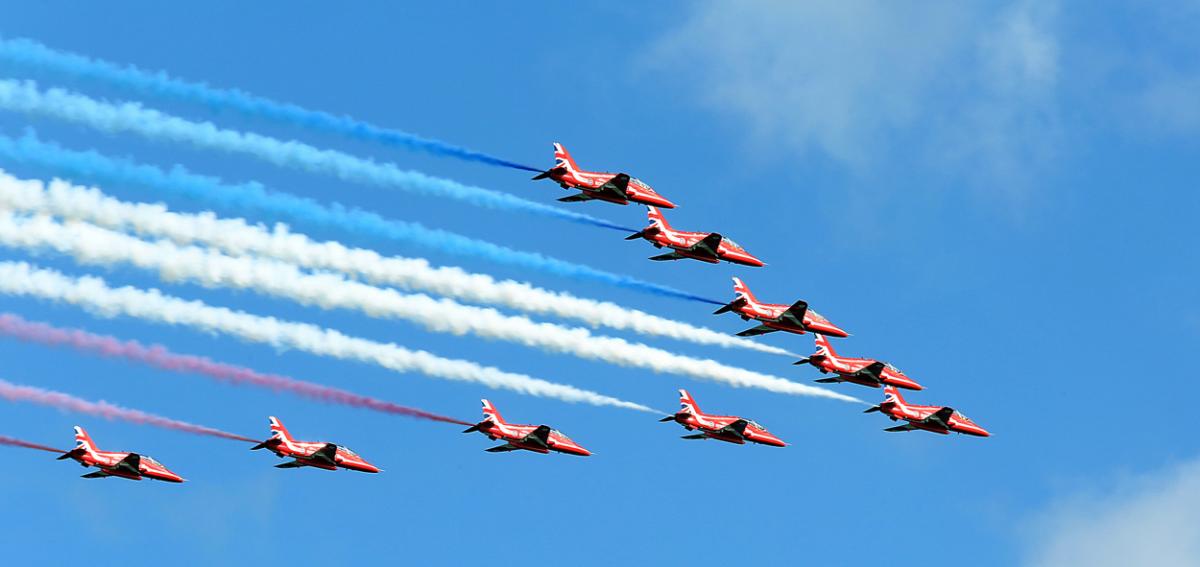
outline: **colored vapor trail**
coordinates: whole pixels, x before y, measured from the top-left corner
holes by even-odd
[[[234,89],[223,89],[171,77],[164,72],[150,72],[131,65],[124,66],[74,53],[56,50],[31,40],[21,38],[9,39],[0,38],[0,60],[13,64],[57,73],[75,78],[100,81],[139,93],[179,101],[199,103],[212,108],[230,109],[248,116],[266,119],[356,139],[380,143],[387,146],[428,152],[437,155],[528,171],[542,171],[536,168],[513,162],[444,142],[393,129],[380,127],[354,118],[304,108],[294,104],[280,102]]]
[[[258,441],[257,440],[212,428],[172,419],[137,410],[120,407],[103,401],[95,402],[85,400],[63,393],[34,387],[15,384],[0,379],[0,397],[15,402],[25,402],[54,407],[62,410],[91,415],[111,420],[116,419],[138,424],[142,424],[191,433],[254,443]]]
[[[452,267],[433,267],[425,259],[383,256],[370,249],[348,247],[336,241],[318,242],[278,224],[271,229],[236,218],[221,218],[209,213],[174,213],[161,204],[129,203],[107,196],[98,189],[78,186],[57,179],[49,182],[16,179],[0,171],[0,206],[23,212],[47,214],[70,220],[79,220],[114,230],[167,239],[178,244],[196,244],[212,247],[233,256],[264,256],[311,270],[335,271],[360,280],[460,299],[575,320],[593,327],[607,327],[725,348],[741,348],[794,357],[801,356],[787,350],[618,305],[539,288],[524,282],[498,279]]]
[[[0,445],[14,446],[40,450],[55,453],[63,453],[63,451],[58,449],[13,438],[4,436],[0,436]]]
[[[470,382],[568,402],[578,402],[657,413],[653,408],[570,386],[505,371],[464,360],[446,359],[424,351],[413,351],[391,343],[381,343],[346,335],[332,329],[256,315],[165,295],[157,290],[145,290],[128,286],[117,288],[109,287],[103,279],[92,277],[72,278],[54,270],[40,269],[23,262],[0,262],[0,293],[23,297],[35,297],[77,305],[98,316],[109,317],[123,315],[166,324],[184,326],[205,332],[225,334],[250,342],[297,349],[317,355],[369,363],[398,372],[416,372],[440,379]]]
[[[422,294],[402,294],[393,289],[371,286],[330,273],[306,273],[293,265],[253,256],[231,257],[211,249],[178,246],[166,240],[150,242],[85,223],[61,224],[46,216],[24,218],[0,210],[0,244],[36,251],[51,249],[70,255],[81,263],[111,266],[123,263],[155,271],[165,281],[185,280],[209,287],[246,289],[324,309],[352,309],[376,318],[401,318],[421,325],[430,331],[457,335],[470,334],[618,365],[686,375],[742,387],[755,387],[775,392],[859,402],[856,398],[820,388],[703,359],[689,357],[623,339],[591,334],[587,329],[536,322],[525,317],[505,315],[493,309],[469,306],[446,299],[437,300]]]
[[[661,285],[530,252],[521,251],[414,223],[388,219],[370,211],[335,204],[327,206],[309,198],[268,190],[259,183],[226,184],[216,178],[192,173],[179,166],[167,171],[151,166],[107,157],[92,151],[72,151],[55,144],[40,141],[31,133],[17,139],[0,136],[0,157],[55,170],[64,176],[120,184],[134,184],[252,215],[266,215],[294,222],[334,229],[366,237],[411,243],[449,254],[484,259],[497,263],[581,281],[597,282],[654,295],[718,305],[726,303]]]
[[[221,129],[210,123],[193,122],[131,103],[111,104],[57,88],[40,91],[34,82],[27,81],[0,80],[0,108],[52,117],[105,131],[134,133],[152,140],[189,143],[198,147],[246,155],[280,166],[333,176],[341,180],[448,198],[485,208],[531,213],[545,217],[628,232],[636,230],[591,216],[528,200],[510,194],[469,185],[400,168],[391,163],[380,163],[335,150],[321,149],[293,140],[284,141],[255,133]]]
[[[279,375],[260,373],[248,368],[217,362],[204,357],[174,353],[160,345],[147,346],[135,341],[122,341],[114,337],[90,333],[79,329],[64,329],[41,323],[28,321],[14,314],[0,312],[0,333],[23,341],[46,345],[67,347],[84,353],[124,359],[173,372],[194,373],[230,383],[252,385],[290,393],[322,401],[410,417],[464,425],[471,423],[326,386]]]

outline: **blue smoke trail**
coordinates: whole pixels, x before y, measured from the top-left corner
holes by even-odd
[[[334,150],[323,150],[294,140],[285,141],[253,133],[219,129],[211,123],[198,123],[142,107],[136,103],[110,104],[55,88],[41,92],[32,81],[0,80],[0,108],[52,117],[110,132],[132,132],[150,139],[190,143],[199,147],[249,155],[276,165],[332,175],[344,180],[445,197],[488,208],[533,213],[548,217],[628,232],[637,230],[590,216],[527,200],[513,195],[401,169],[391,163],[379,163]]]
[[[260,183],[225,184],[220,179],[191,173],[178,165],[167,171],[153,166],[107,157],[96,152],[69,150],[55,144],[41,141],[30,131],[18,140],[0,134],[0,157],[53,170],[76,181],[139,185],[208,203],[247,214],[261,214],[343,231],[364,236],[412,243],[451,254],[487,259],[494,262],[585,281],[595,281],[652,294],[720,305],[724,303],[653,283],[529,252],[519,251],[442,230],[428,228],[420,224],[389,219],[372,212],[336,204],[326,206],[312,199],[268,190]]]
[[[56,50],[29,39],[6,39],[0,36],[0,60],[17,66],[53,72],[73,78],[99,81],[143,94],[179,101],[200,103],[210,107],[231,109],[246,115],[274,120],[315,130],[406,149],[426,151],[434,154],[522,170],[540,172],[540,169],[513,162],[437,140],[429,139],[398,130],[383,128],[346,116],[337,116],[326,112],[311,110],[293,104],[280,102],[234,89],[219,89],[203,83],[189,82],[169,76],[164,72],[149,72],[132,65],[124,66],[78,54]]]

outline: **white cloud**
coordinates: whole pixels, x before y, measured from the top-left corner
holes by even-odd
[[[1030,567],[1055,566],[1122,567],[1136,565],[1152,565],[1163,567],[1200,565],[1200,461],[1193,461],[1154,473],[1117,482],[1106,490],[1077,495],[1057,503],[1028,526],[1033,541],[1025,562]]]
[[[1007,170],[1029,161],[1031,149],[1046,149],[1040,142],[1054,126],[1053,105],[1057,85],[1059,48],[1053,30],[1056,13],[1052,2],[1022,2],[997,11],[985,5],[959,2],[896,3],[883,0],[855,0],[819,3],[784,0],[761,0],[753,2],[709,2],[694,4],[678,28],[665,35],[648,56],[655,66],[681,72],[690,79],[686,87],[715,109],[745,121],[755,143],[784,153],[818,151],[856,170],[870,169],[899,146],[938,163],[963,161],[964,169],[976,170],[980,164]]]

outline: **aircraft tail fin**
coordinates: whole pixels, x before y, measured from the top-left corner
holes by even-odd
[[[489,419],[496,423],[504,423],[504,422],[500,414],[493,404],[488,399],[482,399],[482,412],[486,420]]]
[[[885,385],[884,390],[885,398],[883,403],[891,403],[901,407],[905,405],[905,401],[897,388],[891,385]]]
[[[274,416],[269,416],[270,428],[272,432],[272,437],[288,443],[292,442],[293,439],[289,432],[279,419]]]
[[[830,357],[836,356],[836,353],[832,347],[831,342],[828,337],[823,334],[817,333],[813,333],[814,341],[816,345],[817,353],[820,355]]]
[[[695,400],[687,390],[679,389],[681,408],[681,412],[696,415],[702,413]]]
[[[738,277],[733,277],[734,289],[736,295],[740,298],[742,298],[752,303],[757,301],[755,297],[747,285]]]
[[[564,146],[560,143],[554,142],[553,146],[555,150],[556,167],[562,167],[573,172],[579,170],[578,165]]]
[[[661,230],[669,230],[670,226],[661,211],[656,207],[647,205],[647,209],[648,211],[647,216],[651,226]]]
[[[90,454],[95,453],[98,449],[88,433],[81,426],[74,426],[76,445],[76,450],[81,450]]]

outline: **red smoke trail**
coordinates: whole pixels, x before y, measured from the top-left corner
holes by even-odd
[[[46,451],[56,453],[63,453],[64,451],[50,447],[24,441],[13,438],[2,436],[0,436],[0,445],[5,445],[22,447]]]
[[[108,419],[119,419],[140,424],[146,424],[193,433],[249,442],[257,442],[257,440],[211,428],[171,419],[131,409],[124,408],[104,402],[91,402],[62,393],[29,386],[20,386],[0,379],[0,397],[13,401],[23,401],[46,405],[69,411],[98,416]]]
[[[191,372],[236,384],[249,384],[284,391],[319,400],[416,418],[466,425],[470,423],[338,389],[279,375],[258,373],[252,369],[216,362],[204,357],[172,353],[161,345],[146,346],[134,341],[122,341],[114,337],[94,334],[76,329],[62,329],[42,323],[29,322],[14,314],[0,314],[0,333],[25,341],[54,346],[67,346],[83,352],[122,358],[179,373]]]

